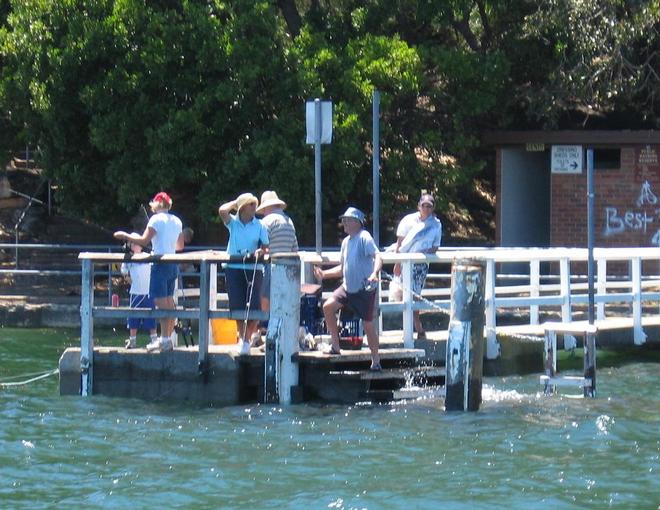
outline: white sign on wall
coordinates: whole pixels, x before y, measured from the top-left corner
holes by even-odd
[[[551,151],[551,173],[574,174],[578,174],[582,173],[583,161],[583,148],[579,145],[553,145]]]

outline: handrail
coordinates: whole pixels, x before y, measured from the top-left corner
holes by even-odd
[[[448,292],[435,289],[423,289],[421,298],[443,296],[444,299],[413,301],[412,289],[412,264],[417,263],[450,263],[456,259],[482,259],[486,261],[486,320],[487,358],[492,359],[499,357],[500,349],[496,334],[497,310],[501,308],[528,308],[530,325],[539,324],[540,307],[560,307],[562,320],[567,322],[572,320],[574,304],[587,304],[586,287],[582,274],[578,280],[571,274],[570,265],[576,262],[584,264],[588,258],[588,250],[581,248],[500,248],[485,249],[475,248],[459,249],[443,248],[432,254],[409,254],[385,252],[381,253],[384,264],[401,263],[405,299],[400,302],[379,302],[380,313],[403,313],[403,325],[404,347],[414,346],[413,336],[412,312],[416,310],[448,310],[450,306],[450,297]],[[597,283],[594,296],[597,309],[597,320],[605,320],[605,303],[620,302],[632,304],[633,331],[635,344],[642,344],[647,339],[642,327],[642,303],[660,299],[660,276],[653,274],[643,275],[643,263],[660,262],[660,248],[594,248],[594,259],[597,263]],[[529,280],[529,285],[497,286],[497,281],[508,278],[508,274],[498,273],[498,266],[507,263],[523,263],[529,265],[529,274],[520,277]],[[306,253],[300,256],[305,265],[338,263],[339,254],[324,254]],[[540,262],[549,262],[559,266],[559,283],[542,284],[541,280],[548,275],[540,275]],[[626,262],[630,267],[630,274],[623,279],[620,274],[608,274],[608,265],[611,261],[615,263]],[[653,271],[657,274],[658,266],[653,263]],[[381,296],[390,294],[382,291]]]
[[[410,254],[383,252],[382,257],[387,268],[397,262],[401,263],[405,287],[410,288],[412,264],[420,262],[435,264],[450,264],[457,258],[480,258],[486,260],[486,336],[488,340],[488,358],[498,357],[499,349],[496,334],[498,310],[528,310],[530,325],[540,324],[541,312],[560,311],[562,321],[571,321],[577,305],[581,307],[587,303],[587,284],[584,274],[575,274],[570,265],[577,263],[583,268],[589,253],[583,248],[444,248],[433,254]],[[660,300],[660,248],[598,248],[594,249],[594,259],[597,265],[595,291],[596,321],[605,320],[605,305],[616,302],[631,304],[632,312],[624,314],[633,319],[635,344],[644,343],[646,335],[642,327],[643,304]],[[440,312],[450,307],[449,275],[436,273],[430,277],[447,282],[423,290],[422,295],[427,301],[416,301],[410,293],[402,302],[379,302],[380,314],[403,314],[405,345],[413,345],[412,311],[417,310]],[[164,256],[163,261],[199,264],[203,259],[215,263],[230,260],[226,253],[218,249],[204,250],[194,245],[186,253]],[[338,263],[340,254],[336,251],[325,251],[319,255],[312,251],[302,251],[298,254],[302,264],[302,278],[311,278],[310,265]],[[113,249],[113,253],[99,253],[87,252],[80,254],[80,260],[93,260],[95,264],[115,264],[128,260],[116,245],[103,245],[105,249]],[[525,270],[516,276],[507,266],[508,262],[522,264]],[[96,249],[96,245],[55,245],[57,250],[80,246],[84,249]],[[133,261],[159,260],[146,253],[129,259]],[[381,298],[388,298],[388,289],[384,283]],[[546,267],[552,274],[541,273],[540,267]],[[547,266],[540,266],[540,263],[551,263]],[[648,307],[643,312],[649,314]]]

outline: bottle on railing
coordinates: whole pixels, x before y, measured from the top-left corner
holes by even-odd
[[[118,307],[119,305],[119,296],[117,293],[113,293],[111,297],[111,306],[114,307]]]

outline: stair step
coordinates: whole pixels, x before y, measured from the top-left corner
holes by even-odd
[[[371,361],[371,355],[369,349],[364,348],[360,350],[342,350],[340,355],[332,355],[326,354],[320,351],[310,351],[300,352],[293,355],[293,361],[303,364],[331,364],[354,363],[366,363]],[[379,353],[381,360],[388,364],[388,362],[409,362],[425,357],[425,353],[424,349],[390,348],[392,349],[379,349]]]
[[[361,370],[349,370],[331,371],[329,375],[344,378],[366,380],[388,380],[393,379],[406,380],[410,380],[422,378],[437,378],[446,376],[446,370],[444,367],[426,366],[419,366],[419,367],[383,369],[381,371]]]
[[[369,390],[365,392],[365,397],[371,400],[381,402],[386,402],[400,400],[424,398],[445,398],[445,387],[443,386],[431,385],[433,386],[419,387],[407,387],[393,390],[391,389],[385,389]]]

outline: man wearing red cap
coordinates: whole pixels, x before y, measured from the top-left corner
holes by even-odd
[[[155,195],[150,204],[153,213],[142,236],[136,233],[130,234],[123,231],[114,232],[114,237],[119,240],[133,242],[145,247],[152,243],[152,255],[159,255],[172,254],[183,249],[184,245],[184,237],[182,231],[182,224],[179,218],[169,212],[172,205],[172,200],[166,192],[160,192]],[[171,310],[175,309],[174,296],[175,283],[178,276],[178,264],[172,264],[154,263],[151,270],[149,295],[154,301],[156,308]],[[173,349],[171,337],[174,328],[175,320],[174,316],[160,319],[161,331],[161,337],[147,344],[147,351],[168,351]]]

